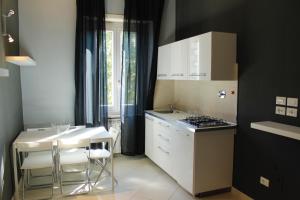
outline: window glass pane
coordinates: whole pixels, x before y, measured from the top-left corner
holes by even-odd
[[[113,106],[114,98],[114,86],[113,88],[114,83],[113,64],[114,66],[113,51],[114,44],[113,35],[113,31],[106,31],[106,44],[107,52],[106,50],[107,56],[107,76],[108,82],[107,80],[108,87],[108,104],[109,106]]]

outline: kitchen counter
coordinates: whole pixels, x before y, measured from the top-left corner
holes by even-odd
[[[227,191],[232,187],[233,156],[235,127],[234,125],[224,128],[209,128],[197,129],[182,122],[177,121],[192,116],[187,113],[175,110],[173,113],[164,113],[152,111],[146,111],[145,118],[145,155],[173,178],[182,187],[187,191],[194,196],[199,195],[204,195],[209,192],[220,191]]]
[[[213,127],[195,128],[194,126],[186,124],[182,122],[178,122],[178,120],[184,119],[187,117],[191,116],[191,115],[187,113],[182,111],[176,110],[175,109],[173,113],[163,113],[157,112],[153,110],[147,110],[145,113],[153,116],[165,121],[166,122],[175,126],[177,126],[188,130],[192,132],[201,132],[210,130],[227,129],[231,129],[236,127],[238,125],[236,124],[231,122],[225,121],[230,124],[230,126],[222,127]]]

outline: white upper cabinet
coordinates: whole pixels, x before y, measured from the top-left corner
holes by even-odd
[[[171,79],[174,80],[185,80],[187,79],[188,67],[187,69],[188,61],[188,40],[184,40],[170,44],[171,48],[171,61],[170,59],[171,65],[171,71],[170,69],[171,75]]]
[[[236,55],[236,34],[228,33],[213,32],[209,32],[189,39],[189,60],[188,71],[189,80],[237,80]]]
[[[207,33],[166,45],[159,48],[158,65],[157,79],[186,80],[237,80],[236,53],[236,34],[231,33],[211,32]]]
[[[211,38],[206,36],[209,36],[207,35],[202,35],[204,36],[199,36],[193,37],[189,39],[189,45],[188,68],[188,79],[191,80],[209,80],[211,75],[211,70],[210,70],[212,54],[211,53]]]
[[[158,56],[157,73],[157,79],[160,79],[165,80],[170,79],[170,74],[171,64],[170,59],[171,61],[171,46],[169,45],[164,45],[166,46],[159,47],[158,52]]]

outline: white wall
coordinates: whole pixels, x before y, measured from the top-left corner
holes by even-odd
[[[23,112],[24,122],[25,126],[32,124],[39,124],[55,122],[74,122],[74,99],[75,95],[74,76],[75,31],[76,11],[76,0],[19,0],[19,34],[21,54],[28,54],[36,60],[38,66],[30,67],[21,67],[21,73]]]
[[[74,82],[75,37],[76,21],[76,0],[19,0],[19,14],[20,48],[21,54],[27,54],[33,57],[37,61],[37,66],[33,67],[25,67],[21,69],[22,92],[23,108],[24,125],[44,124],[53,123],[74,122],[75,83]],[[124,0],[106,0],[106,7],[107,13],[114,14],[123,14],[124,10]]]

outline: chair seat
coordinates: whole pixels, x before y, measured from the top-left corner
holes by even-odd
[[[69,150],[65,150],[60,153],[60,164],[63,165],[80,164],[84,163],[88,163],[88,158],[85,149],[73,149]]]
[[[21,167],[21,169],[35,169],[50,168],[54,165],[51,152],[31,152],[33,153],[29,153],[28,157],[25,157],[23,163]]]
[[[104,158],[108,158],[112,155],[111,154],[108,150],[104,149],[91,149],[90,152],[90,159],[97,159]]]

